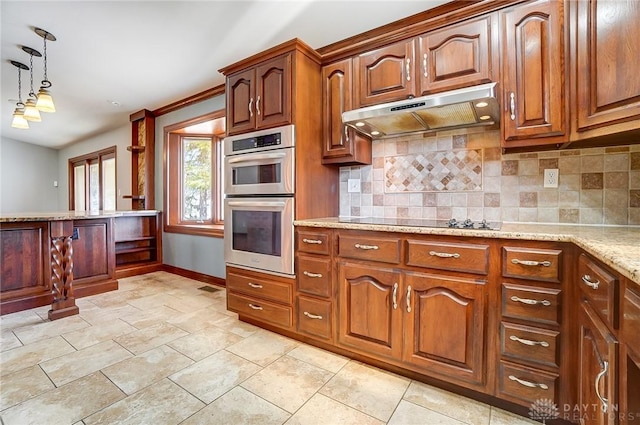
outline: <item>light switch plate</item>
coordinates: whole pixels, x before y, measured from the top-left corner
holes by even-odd
[[[348,192],[351,193],[359,193],[360,191],[360,179],[348,179]]]
[[[544,188],[558,188],[559,174],[559,170],[557,169],[545,169],[544,172]]]

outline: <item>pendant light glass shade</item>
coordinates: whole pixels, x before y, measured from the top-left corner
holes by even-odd
[[[24,118],[29,121],[37,122],[41,122],[41,117],[39,112],[36,106],[36,101],[32,98],[30,98],[26,101],[24,113]]]
[[[52,96],[51,96],[49,91],[44,87],[40,87],[39,91],[37,95],[37,101],[36,106],[39,111],[48,113],[52,113],[56,111]]]
[[[13,114],[13,118],[11,126],[14,128],[23,129],[28,129],[29,127],[28,121],[24,118],[24,113],[22,109],[20,108],[16,108]]]

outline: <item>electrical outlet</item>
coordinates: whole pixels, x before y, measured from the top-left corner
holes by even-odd
[[[544,172],[544,187],[547,188],[558,188],[559,174],[559,170],[557,169],[545,169]]]
[[[348,179],[348,192],[351,193],[359,193],[360,191],[360,179]]]

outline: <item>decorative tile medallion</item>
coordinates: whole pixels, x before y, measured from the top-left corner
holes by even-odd
[[[469,150],[437,151],[433,152],[385,157],[384,165],[385,179],[385,192],[389,193],[406,192],[451,191],[482,191],[482,149]]]

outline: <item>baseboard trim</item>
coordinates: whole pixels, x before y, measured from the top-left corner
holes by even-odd
[[[218,277],[212,276],[189,270],[165,264],[163,263],[162,268],[163,271],[175,274],[192,279],[216,286],[222,287],[226,287],[226,280]]]

